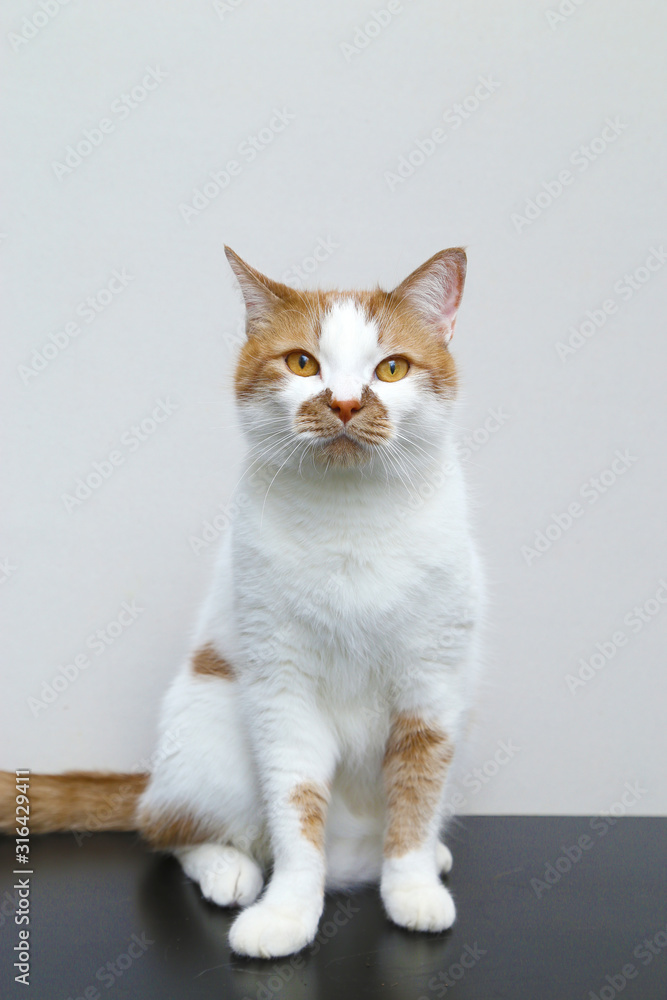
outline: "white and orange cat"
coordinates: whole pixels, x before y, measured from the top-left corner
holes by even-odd
[[[476,678],[482,576],[468,527],[465,490],[454,441],[456,372],[449,348],[464,284],[467,257],[461,248],[438,252],[391,292],[300,292],[264,277],[227,248],[227,256],[246,300],[247,336],[236,369],[236,398],[248,449],[238,513],[224,539],[191,656],[179,671],[164,700],[156,763],[149,777],[71,775],[33,777],[33,815],[41,830],[84,827],[101,793],[111,802],[114,784],[132,788],[104,825],[139,830],[154,848],[172,851],[206,898],[222,906],[242,906],[230,930],[231,947],[243,956],[274,957],[296,952],[315,938],[326,890],[378,880],[386,913],[398,925],[420,931],[443,931],[455,921],[455,903],[439,876],[451,867],[451,854],[441,841],[448,771],[464,731]]]

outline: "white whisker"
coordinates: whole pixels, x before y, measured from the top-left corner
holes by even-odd
[[[260,518],[260,531],[262,527],[264,511],[269,492],[275,480],[286,463],[303,443],[302,441],[299,441],[280,466],[270,482],[265,495]]]

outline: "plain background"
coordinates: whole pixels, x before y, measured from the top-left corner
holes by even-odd
[[[485,678],[465,767],[482,773],[458,778],[465,813],[667,813],[665,695],[666,607],[654,598],[667,574],[665,531],[665,273],[640,270],[667,235],[664,189],[667,10],[658,0],[555,2],[407,2],[360,2],[271,4],[266,0],[165,4],[152,0],[56,4],[12,1],[2,5],[4,124],[2,236],[6,329],[2,394],[6,417],[1,584],[4,653],[0,767],[135,769],[150,755],[160,696],[188,648],[190,630],[209,579],[214,546],[193,543],[232,498],[242,449],[229,388],[243,310],[222,250],[224,242],[273,278],[303,264],[324,241],[331,249],[303,285],[392,286],[438,249],[463,243],[469,250],[469,278],[453,346],[464,384],[460,429],[474,504],[474,517],[491,584]],[[124,459],[86,500],[68,510],[63,498],[114,450]],[[86,643],[132,602],[144,610],[99,656]],[[521,552],[574,502],[583,512],[537,557]],[[115,269],[133,279],[87,324],[78,305],[107,287]],[[232,159],[241,169],[187,221],[182,208]],[[114,127],[67,173],[54,166],[106,117]],[[149,416],[160,398],[178,407],[135,448],[132,428]],[[160,82],[126,113],[112,110],[151,70]],[[86,652],[91,663],[45,702],[62,667]],[[590,310],[599,321],[565,358],[558,352]],[[622,475],[605,474],[603,492],[591,482],[610,466],[618,449],[632,457]],[[39,371],[25,372],[56,334],[62,345]],[[605,650],[574,691],[567,685],[601,643]],[[242,145],[252,135],[268,140],[251,161]],[[293,116],[280,132],[267,133],[277,110]],[[607,118],[618,123],[613,141],[599,143]],[[647,608],[636,632],[626,620],[636,606]],[[68,342],[59,332],[75,320],[81,332]],[[540,193],[532,222],[516,222]],[[564,169],[573,180],[560,190],[554,182]],[[581,145],[596,151],[583,170]],[[516,749],[495,759],[501,740]],[[628,641],[609,647],[619,629]]]

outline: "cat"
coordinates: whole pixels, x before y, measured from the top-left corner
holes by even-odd
[[[451,853],[441,841],[449,770],[465,731],[478,673],[483,574],[469,528],[465,486],[454,443],[457,373],[449,348],[466,277],[466,253],[458,247],[436,253],[392,291],[298,291],[265,276],[224,248],[246,303],[246,337],[236,365],[235,394],[248,451],[232,523],[222,541],[211,590],[197,627],[193,651],[164,697],[157,751],[148,777],[126,776],[126,793],[110,809],[105,828],[138,829],[155,849],[171,851],[208,899],[222,906],[240,906],[228,940],[240,955],[270,958],[296,953],[315,939],[326,890],[377,882],[387,915],[398,925],[418,931],[443,932],[455,919],[455,902],[440,876],[451,868]],[[39,778],[35,786],[40,830],[84,826],[98,795],[100,776],[76,774]],[[107,801],[112,801],[113,776],[105,776]]]

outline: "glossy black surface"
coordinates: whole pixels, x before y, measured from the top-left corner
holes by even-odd
[[[232,957],[225,940],[233,914],[207,904],[171,858],[149,854],[133,835],[107,834],[88,837],[79,847],[71,834],[32,838],[30,916],[31,974],[29,987],[14,983],[12,965],[18,930],[13,917],[13,840],[0,838],[0,996],[48,1000],[123,998],[295,1000],[386,996],[399,1000],[451,997],[461,1000],[594,1000],[667,999],[667,819],[623,818],[611,826],[598,818],[466,817],[451,828],[448,839],[456,862],[448,882],[457,899],[459,918],[453,930],[440,936],[413,935],[387,923],[375,891],[329,897],[316,944],[295,958],[265,962]],[[548,864],[552,887],[543,889]],[[571,849],[583,835],[586,849]]]

